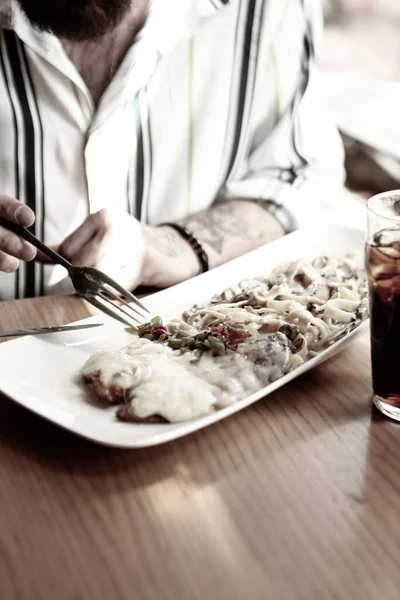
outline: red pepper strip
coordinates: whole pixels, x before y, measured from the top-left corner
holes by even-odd
[[[152,327],[139,332],[139,336],[142,337],[147,334],[156,335],[154,336],[168,335],[167,329],[163,326],[159,326],[157,327]]]
[[[151,333],[154,335],[167,335],[167,331],[165,327],[161,326],[160,326],[150,330],[149,333]]]
[[[246,339],[251,337],[251,333],[243,331],[237,331],[233,329],[228,326],[210,326],[209,331],[214,335],[219,336],[229,343],[233,339]]]

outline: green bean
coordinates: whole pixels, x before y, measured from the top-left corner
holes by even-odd
[[[151,320],[150,325],[153,327],[158,327],[163,325],[163,322],[160,316],[156,316]]]
[[[172,348],[173,349],[181,349],[183,346],[183,340],[170,338],[169,340],[168,338],[168,346]]]
[[[231,324],[229,327],[232,331],[240,332],[240,333],[244,331],[244,327],[236,324],[235,326]]]
[[[194,348],[196,344],[196,340],[194,338],[190,337],[183,337],[182,340],[183,344],[189,348]]]
[[[225,353],[225,346],[223,342],[219,339],[213,336],[209,336],[208,339],[209,342],[212,350],[214,354],[221,354]]]
[[[221,324],[226,320],[226,316],[224,315],[225,316],[217,317],[212,321],[211,321],[210,325],[215,326]]]
[[[236,345],[245,341],[246,341],[245,339],[241,338],[233,338],[230,342],[231,345]]]
[[[257,312],[250,306],[246,306],[244,307],[247,312],[248,310],[248,312],[253,314],[257,314]]]
[[[156,338],[156,336],[152,334],[148,333],[142,336],[143,338],[148,340],[150,341],[154,341]]]
[[[125,331],[130,334],[138,334],[139,332],[139,328],[135,327],[129,327],[125,328]]]

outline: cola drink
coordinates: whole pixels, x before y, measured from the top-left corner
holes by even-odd
[[[374,234],[367,243],[365,261],[368,277],[369,289],[372,369],[373,391],[378,400],[395,408],[400,408],[400,363],[399,359],[400,349],[400,229],[395,228],[391,229],[383,229]]]

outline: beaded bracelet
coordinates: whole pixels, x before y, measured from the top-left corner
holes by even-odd
[[[207,254],[203,247],[198,240],[190,230],[183,226],[176,223],[168,223],[161,223],[159,226],[167,226],[172,228],[180,234],[189,244],[197,256],[199,260],[201,267],[202,273],[203,273],[209,270],[209,259]]]

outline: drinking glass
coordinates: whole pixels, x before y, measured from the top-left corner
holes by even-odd
[[[400,189],[376,195],[370,198],[367,204],[367,232],[365,252],[365,263],[368,278],[370,317],[373,399],[376,406],[381,412],[395,420],[400,421]]]

